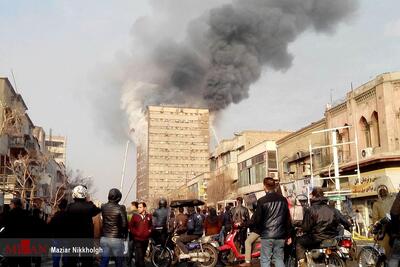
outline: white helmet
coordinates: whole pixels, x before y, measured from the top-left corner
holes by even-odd
[[[72,198],[75,199],[85,199],[87,197],[88,193],[88,191],[86,187],[82,185],[75,186],[72,192]]]

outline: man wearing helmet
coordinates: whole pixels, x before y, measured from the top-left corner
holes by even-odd
[[[152,216],[153,220],[152,224],[153,226],[153,236],[156,243],[157,244],[162,243],[160,244],[165,244],[168,232],[167,231],[167,223],[169,216],[169,210],[167,207],[167,201],[164,197],[159,200],[159,208],[155,210]]]
[[[94,227],[92,218],[102,211],[101,209],[95,206],[92,201],[87,201],[88,195],[88,191],[86,187],[82,185],[78,185],[73,189],[72,193],[72,197],[74,201],[67,206],[66,213],[66,231],[68,232],[68,236],[76,242],[78,243],[73,245],[93,247],[93,242],[91,241],[94,237]],[[93,255],[81,255],[84,256],[81,258],[82,266],[93,266]],[[76,255],[72,255],[72,257],[68,257],[65,266],[77,266],[78,261],[78,257]]]

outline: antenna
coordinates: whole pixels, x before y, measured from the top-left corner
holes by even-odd
[[[13,79],[15,90],[18,94],[18,92],[17,86],[14,74],[13,69],[11,69],[11,72]]]
[[[330,89],[330,103],[332,106],[333,102],[333,89]]]

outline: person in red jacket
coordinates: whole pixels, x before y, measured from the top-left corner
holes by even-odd
[[[130,222],[130,231],[132,234],[134,239],[135,253],[135,263],[137,267],[145,267],[145,262],[144,260],[146,251],[149,241],[151,235],[152,223],[152,219],[151,214],[148,214],[146,210],[146,203],[140,202],[138,205],[138,212],[133,215]]]

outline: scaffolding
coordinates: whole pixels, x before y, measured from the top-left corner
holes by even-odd
[[[357,184],[361,183],[360,182],[360,176],[359,159],[358,146],[357,131],[354,131],[354,141],[350,141],[350,136],[348,142],[337,143],[337,133],[339,130],[348,129],[353,126],[342,126],[344,127],[339,127],[321,130],[312,132],[312,134],[316,134],[331,133],[331,144],[313,147],[311,140],[309,142],[310,164],[311,179],[310,183],[312,189],[316,180],[334,179],[335,183],[335,190],[325,192],[325,196],[336,200],[338,209],[341,210],[341,203],[342,197],[346,196],[351,195],[351,190],[341,190],[340,179],[352,177],[357,177]],[[333,161],[328,168],[329,174],[332,164],[334,169],[334,177],[315,177],[314,173],[313,162],[313,151],[320,149],[326,149],[324,148],[332,149],[332,153]],[[355,145],[357,173],[356,174],[344,175],[345,176],[340,175],[339,168],[338,147],[345,145]],[[310,190],[310,186],[308,189]]]

